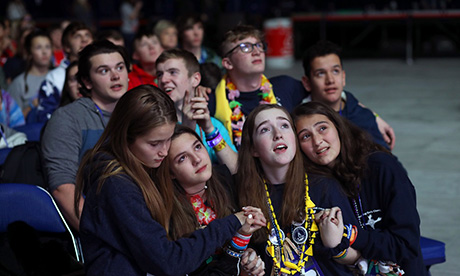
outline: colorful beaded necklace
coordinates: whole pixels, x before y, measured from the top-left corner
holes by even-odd
[[[245,119],[245,117],[241,109],[242,105],[237,99],[240,95],[240,91],[239,91],[236,86],[227,75],[226,82],[226,87],[228,91],[227,97],[229,101],[229,106],[232,111],[231,122],[234,144],[236,148],[240,148],[241,142],[242,129]],[[262,74],[261,79],[261,88],[260,86],[261,93],[257,94],[261,96],[260,104],[270,104],[272,101],[272,96],[269,95],[272,89],[272,86],[268,79]]]
[[[302,245],[302,247],[297,264],[287,261],[284,252],[284,240],[282,231],[277,221],[273,206],[271,202],[270,195],[266,181],[264,180],[267,198],[267,204],[269,208],[271,224],[273,225],[276,238],[276,242],[274,244],[269,238],[267,241],[267,253],[273,258],[274,268],[279,272],[274,274],[277,274],[281,273],[290,275],[294,275],[297,273],[301,273],[310,256],[313,256],[313,248],[314,240],[318,231],[318,228],[314,219],[314,213],[313,208],[315,205],[309,196],[308,189],[308,178],[306,173],[305,175],[305,213],[307,217],[305,218],[304,227],[307,231],[308,237]],[[281,253],[277,255],[276,250]],[[270,224],[266,227],[270,228]]]

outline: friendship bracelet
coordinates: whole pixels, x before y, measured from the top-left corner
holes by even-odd
[[[218,135],[211,140],[208,140],[206,141],[209,147],[213,148],[219,144],[223,139],[223,138],[220,134],[220,132]]]
[[[238,237],[244,240],[249,240],[252,236],[252,234],[248,235],[245,235],[238,232],[236,232],[234,236]]]
[[[219,133],[219,129],[215,127],[214,126],[214,130],[211,133],[207,134],[205,132],[206,141],[208,141],[212,140],[216,137],[217,137]]]
[[[236,258],[240,258],[242,257],[242,253],[239,253],[232,250],[228,248],[224,248],[224,251],[229,255]]]
[[[217,152],[218,152],[224,149],[226,146],[227,145],[225,140],[223,138],[217,145],[212,148]]]
[[[345,258],[348,252],[348,248],[344,250],[337,255],[332,257],[335,259],[341,259]]]

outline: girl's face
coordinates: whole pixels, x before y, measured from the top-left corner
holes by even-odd
[[[331,166],[340,153],[341,145],[339,136],[335,126],[326,116],[319,114],[301,116],[296,122],[296,127],[301,149],[310,160],[318,165]]]
[[[78,66],[74,66],[70,68],[69,68],[67,81],[68,89],[69,87],[70,97],[73,99],[71,100],[75,100],[82,97],[79,90],[80,86],[80,84],[78,83],[76,75],[78,71]]]
[[[36,37],[32,40],[31,47],[30,51],[32,60],[34,64],[35,65],[39,67],[47,67],[50,65],[52,52],[51,42],[49,38],[44,36],[39,36],[37,37]]]
[[[296,152],[296,140],[294,131],[288,116],[284,111],[276,108],[261,111],[256,117],[253,135],[253,147],[252,156],[259,158],[264,170],[286,166],[293,160]]]
[[[154,128],[145,134],[137,137],[133,143],[129,147],[132,153],[146,166],[150,168],[158,168],[163,160],[167,156],[175,126],[175,123],[167,123],[160,126]]]
[[[185,133],[175,138],[171,143],[171,146],[169,152],[170,168],[172,177],[178,181],[182,187],[186,188],[201,185],[210,179],[212,175],[212,164],[208,152],[202,143],[193,134]]]
[[[161,43],[164,47],[166,49],[171,49],[176,47],[178,38],[177,29],[174,27],[169,27],[165,29],[164,29],[161,34],[160,37]]]
[[[204,35],[204,31],[202,23],[195,23],[192,27],[188,29],[183,32],[183,36],[184,44],[190,47],[201,47]]]

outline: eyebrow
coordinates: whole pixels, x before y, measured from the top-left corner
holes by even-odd
[[[96,71],[102,68],[110,68],[110,66],[105,64],[101,65],[96,68]],[[118,63],[113,67],[116,67],[120,65],[125,65],[124,61],[122,61]]]
[[[183,151],[179,153],[174,156],[173,160],[175,160],[180,156],[185,153],[187,152],[185,151]],[[202,144],[201,143],[197,138],[194,143],[193,142],[192,147],[196,146],[197,142],[198,143]]]
[[[320,122],[315,122],[317,123],[313,124],[313,127],[315,127],[321,124],[325,123],[326,124],[330,124],[326,121],[318,121]],[[297,135],[299,135],[308,130],[304,128],[300,130],[297,132]]]
[[[282,116],[278,116],[277,118],[276,116],[276,120],[281,120],[286,121],[290,123],[290,122],[287,118]],[[258,130],[260,126],[261,126],[269,121],[269,119],[263,121],[256,127],[256,131]]]

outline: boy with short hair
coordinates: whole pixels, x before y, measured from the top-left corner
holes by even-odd
[[[376,117],[372,111],[362,106],[358,101],[351,93],[344,90],[345,84],[345,72],[341,57],[341,50],[339,46],[329,41],[320,41],[309,48],[305,53],[303,59],[304,76],[302,78],[302,83],[306,90],[310,92],[310,96],[304,101],[318,101],[324,103],[361,128],[371,134],[375,142],[387,148],[390,146],[385,142],[376,122]]]
[[[142,84],[150,84],[158,87],[156,80],[156,67],[155,63],[157,59],[163,51],[162,47],[157,36],[150,30],[146,28],[141,28],[136,34],[133,41],[133,50],[132,57],[136,64],[133,64],[133,68],[129,75],[129,89],[133,88]]]
[[[200,84],[201,78],[200,69],[198,61],[194,55],[187,51],[179,49],[170,49],[162,53],[156,62],[158,81],[159,87],[171,97],[175,104],[178,120],[185,125],[190,127],[203,137],[203,142],[213,162],[219,161],[227,165],[231,172],[236,173],[236,168],[237,154],[227,131],[220,121],[210,116],[205,97],[202,95],[195,95],[196,88]]]
[[[48,189],[56,200],[65,218],[75,230],[79,230],[79,220],[75,214],[74,207],[74,199],[75,183],[80,162],[85,152],[93,147],[98,140],[104,129],[117,102],[127,90],[129,61],[128,55],[123,47],[115,45],[108,41],[104,40],[89,45],[81,51],[79,59],[77,78],[83,89],[88,97],[81,98],[57,110],[47,124],[42,139],[42,148],[44,160],[44,165],[48,175],[49,183]]]

